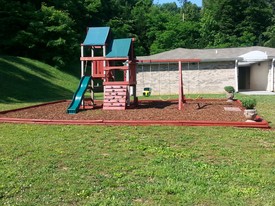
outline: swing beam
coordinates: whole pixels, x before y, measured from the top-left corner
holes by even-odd
[[[183,109],[183,105],[186,101],[183,88],[182,68],[182,63],[197,63],[201,62],[201,59],[151,59],[147,60],[138,60],[137,63],[162,63],[160,62],[169,63],[176,62],[178,63],[179,77],[179,89],[178,106],[178,110],[182,110]]]
[[[201,62],[201,59],[147,59],[145,60],[137,60],[137,63],[157,63],[164,62],[169,63],[167,62],[171,63],[174,62],[179,62],[179,61],[183,63],[196,63]]]

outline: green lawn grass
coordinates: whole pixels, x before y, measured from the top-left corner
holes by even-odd
[[[76,75],[78,68],[73,65],[69,68],[63,70],[59,70],[51,66],[35,60],[20,57],[4,56],[0,56],[0,111],[28,106],[50,101],[62,99],[71,99],[78,85],[79,79]]]
[[[273,205],[275,201],[274,189],[275,175],[275,148],[274,131],[270,130],[205,127],[172,127],[162,126],[147,127],[61,126],[0,124],[0,147],[1,151],[0,168],[0,205]]]
[[[191,205],[274,205],[275,199],[274,187],[275,177],[275,130],[247,129],[224,127],[185,127],[151,126],[145,127],[115,126],[111,127],[99,126],[65,126],[43,125],[13,124],[0,124],[0,205],[49,205],[53,206],[68,205]],[[70,75],[38,62],[14,57],[0,57],[0,64],[0,91],[3,98],[0,101],[1,110],[10,109],[60,98],[70,98],[75,90],[79,81],[74,75]],[[275,96],[252,96],[258,100],[257,110],[273,127],[275,120]],[[203,97],[221,98],[221,95],[203,95]],[[39,96],[35,89],[39,89],[44,94]],[[164,99],[177,97],[162,96],[157,98]],[[52,94],[48,89],[56,89]],[[102,98],[102,94],[97,94],[97,98]],[[11,85],[8,80],[16,84],[16,86]],[[28,87],[24,87],[23,83],[28,83]],[[66,79],[73,81],[66,84]],[[237,93],[237,98],[243,97]],[[9,85],[4,86],[3,81]],[[199,95],[189,96],[195,98]],[[7,89],[4,93],[3,88]]]
[[[41,102],[72,97],[73,93],[76,89],[79,81],[79,79],[67,71],[62,71],[48,65],[32,59],[18,57],[4,56],[0,56],[0,93],[1,91],[0,103],[8,104],[19,103],[32,103]]]

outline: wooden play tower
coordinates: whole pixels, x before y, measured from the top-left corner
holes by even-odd
[[[125,110],[127,106],[130,106],[130,97],[133,96],[134,102],[137,101],[136,92],[136,58],[134,52],[134,39],[130,38],[116,39],[112,38],[110,27],[89,27],[85,40],[81,45],[81,77],[90,75],[91,100],[94,101],[94,83],[96,79],[102,80],[103,82],[104,99],[103,104],[103,109],[108,110]]]

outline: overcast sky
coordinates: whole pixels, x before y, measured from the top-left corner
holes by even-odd
[[[176,2],[178,5],[178,1],[176,0],[154,0],[154,3],[158,3],[161,4],[165,3]],[[189,0],[189,1],[198,5],[198,6],[202,6],[202,0]]]

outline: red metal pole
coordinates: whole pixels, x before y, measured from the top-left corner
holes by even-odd
[[[181,61],[178,62],[179,74],[179,94],[178,105],[178,109],[181,110],[182,110],[182,103],[183,105],[182,101],[183,97],[182,94],[183,96],[182,87],[183,89],[182,84],[182,66]]]
[[[167,62],[179,62],[179,61],[187,63],[188,62],[194,63],[201,62],[201,59],[148,59],[144,60],[137,60],[137,63],[152,63]]]
[[[182,62],[180,61],[178,62],[179,66],[179,103],[178,107],[180,107],[177,109],[181,110],[183,109],[183,105],[186,101],[183,88],[183,84],[182,71]]]

